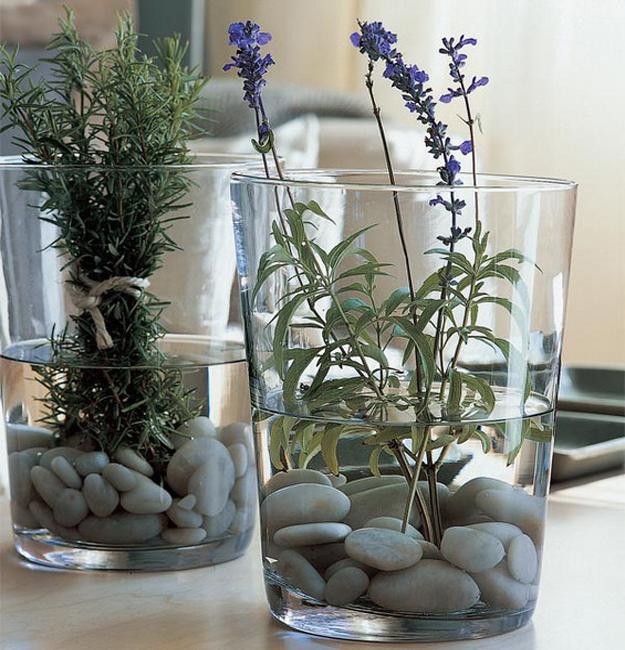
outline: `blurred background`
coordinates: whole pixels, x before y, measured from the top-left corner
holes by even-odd
[[[480,114],[484,131],[479,144],[481,171],[574,178],[580,186],[564,354],[564,363],[600,366],[625,366],[625,204],[619,192],[625,144],[622,113],[625,102],[625,82],[621,68],[625,57],[625,2],[621,0],[506,0],[474,0],[470,2],[407,0],[141,0],[0,0],[0,40],[9,45],[20,45],[20,58],[32,64],[41,56],[65,4],[75,10],[82,34],[99,48],[112,45],[116,11],[132,10],[148,53],[150,38],[178,32],[191,42],[187,60],[214,78],[206,89],[205,103],[213,109],[207,126],[212,136],[202,138],[195,146],[203,150],[249,152],[250,113],[241,101],[239,82],[221,71],[231,53],[225,34],[230,21],[253,19],[274,36],[270,49],[277,63],[271,70],[268,101],[275,126],[280,129],[281,151],[291,166],[317,166],[373,167],[382,163],[362,80],[364,62],[347,40],[357,20],[381,20],[397,34],[406,59],[427,70],[434,79],[445,79],[447,62],[438,52],[438,38],[465,33],[481,41],[470,54],[469,74],[490,76],[490,87],[475,95],[474,106]],[[387,122],[393,157],[397,167],[433,167],[425,155],[422,130],[390,87],[379,84],[379,95]],[[0,154],[13,153],[8,133],[0,141]],[[461,126],[453,108],[442,114],[459,130]]]

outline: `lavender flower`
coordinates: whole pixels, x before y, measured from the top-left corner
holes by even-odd
[[[370,23],[359,23],[360,33],[351,34],[350,41],[373,62],[380,60],[386,64],[383,75],[401,92],[407,108],[417,115],[417,119],[427,127],[426,146],[435,159],[443,158],[443,164],[437,169],[443,185],[454,185],[462,183],[458,177],[461,168],[460,164],[454,157],[452,151],[459,149],[464,145],[454,146],[447,134],[447,125],[435,118],[435,103],[431,88],[425,86],[429,79],[428,73],[416,66],[405,63],[402,54],[394,48],[397,38],[395,34],[386,30],[380,22]]]
[[[439,98],[442,103],[450,103],[454,98],[465,96],[475,91],[478,87],[486,85],[489,81],[488,77],[483,76],[479,77],[473,76],[471,82],[467,85],[465,81],[465,75],[461,72],[461,68],[466,64],[467,55],[459,51],[467,45],[477,45],[477,39],[473,38],[466,38],[463,34],[457,42],[453,38],[442,38],[443,47],[438,51],[450,57],[449,69],[452,80],[459,84],[454,88],[448,88],[448,92]]]
[[[267,32],[261,32],[258,24],[247,21],[230,24],[228,31],[230,44],[237,47],[236,55],[231,58],[232,62],[223,66],[224,72],[234,68],[238,69],[237,75],[243,79],[244,98],[250,107],[262,113],[261,90],[267,84],[263,78],[269,66],[274,64],[274,60],[270,54],[261,57],[260,48],[271,40],[271,34]]]

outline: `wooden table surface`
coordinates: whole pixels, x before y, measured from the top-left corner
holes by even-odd
[[[273,621],[265,604],[258,539],[244,557],[223,565],[189,571],[147,574],[61,571],[33,567],[19,560],[12,549],[6,496],[0,500],[0,647],[4,650],[159,650],[163,649],[186,650],[310,650],[399,647],[407,645],[343,642],[300,634]],[[550,500],[541,592],[532,624],[505,636],[473,641],[414,645],[420,649],[461,650],[621,650],[625,645],[625,476],[620,475],[554,492]]]

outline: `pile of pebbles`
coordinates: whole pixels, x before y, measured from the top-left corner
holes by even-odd
[[[536,598],[545,501],[497,479],[477,478],[469,481],[452,494],[442,483],[437,488],[446,527],[439,547],[425,540],[419,529],[421,522],[414,512],[405,532],[401,532],[402,518],[408,487],[401,476],[371,477],[348,482],[311,469],[294,469],[273,475],[264,485],[261,513],[266,556],[271,567],[288,583],[309,597],[336,606],[344,606],[366,597],[381,608],[397,611],[428,613],[443,613],[466,610],[480,603],[494,609],[521,609]],[[420,482],[417,487],[427,500],[427,485]]]
[[[48,430],[10,424],[9,468],[13,521],[18,527],[30,529],[46,528],[53,534],[66,540],[81,540],[105,545],[128,544],[165,544],[188,546],[243,533],[253,526],[257,491],[250,425],[238,422],[217,430],[208,417],[199,416],[188,423],[171,440],[176,448],[167,466],[165,480],[161,483],[154,481],[154,469],[139,453],[127,447],[118,449],[111,458],[106,453],[66,446],[52,447],[53,438]]]

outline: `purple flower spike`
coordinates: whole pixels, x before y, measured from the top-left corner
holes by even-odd
[[[471,153],[473,149],[473,145],[471,140],[467,140],[463,142],[462,142],[459,147],[460,152],[464,155]]]
[[[367,55],[371,61],[376,61],[380,59],[386,59],[395,55],[395,51],[393,47],[397,40],[397,35],[386,30],[381,22],[369,22],[359,23],[361,30],[360,35],[357,31],[350,36],[350,41],[355,47],[359,48],[360,52]]]
[[[261,90],[267,84],[263,78],[269,66],[275,63],[270,54],[261,57],[260,46],[271,41],[271,34],[267,32],[261,32],[258,24],[249,21],[232,23],[228,29],[229,43],[237,47],[236,55],[231,58],[232,62],[223,66],[224,72],[234,68],[238,70],[237,75],[243,79],[244,98],[250,107],[257,110],[261,110]]]

